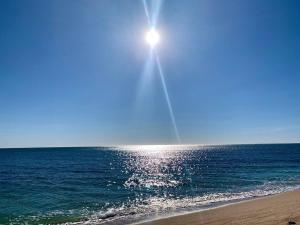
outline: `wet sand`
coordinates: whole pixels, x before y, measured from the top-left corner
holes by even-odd
[[[288,224],[293,225],[297,224],[300,225],[300,190],[297,190],[288,192],[256,199],[233,204],[212,209],[198,212],[159,219],[142,223],[139,225],[184,225],[211,225],[209,224],[218,225],[251,225],[256,225],[260,224],[265,225],[284,225]]]

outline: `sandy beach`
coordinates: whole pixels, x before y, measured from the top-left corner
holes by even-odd
[[[300,190],[296,190],[288,192],[247,201],[220,207],[204,211],[170,217],[141,223],[140,225],[191,225],[206,225],[210,224],[217,225],[223,224],[238,225],[242,224],[245,225],[256,224],[271,225],[300,224]]]

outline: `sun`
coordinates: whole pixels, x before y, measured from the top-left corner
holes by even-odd
[[[158,44],[160,40],[160,36],[158,32],[154,29],[149,30],[146,34],[146,37],[145,38],[147,43],[153,48]]]

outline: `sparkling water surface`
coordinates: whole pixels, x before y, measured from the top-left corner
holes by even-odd
[[[209,146],[189,145],[135,146],[104,147],[8,149],[0,149],[0,224],[123,224],[170,214],[207,208],[240,200],[277,193],[298,188],[300,184],[300,144],[270,144],[268,145],[231,145]]]

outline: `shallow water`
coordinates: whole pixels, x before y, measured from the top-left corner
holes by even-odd
[[[279,144],[275,145],[240,145],[206,146],[185,145],[177,146],[136,146],[69,148],[0,149],[0,224],[81,224],[83,220],[89,224],[122,224],[162,215],[210,207],[234,201],[277,193],[296,188],[300,186],[300,144]]]

